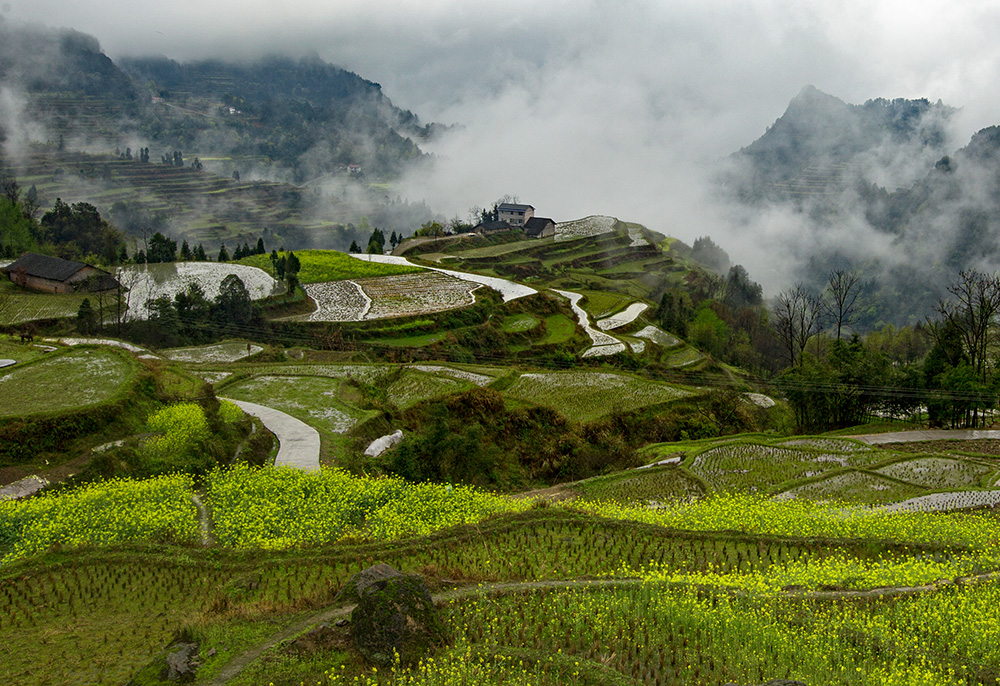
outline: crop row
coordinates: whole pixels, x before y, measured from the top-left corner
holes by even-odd
[[[697,456],[690,465],[691,471],[703,479],[715,490],[769,491],[788,481],[816,476],[838,468],[865,466],[885,459],[884,455],[876,452],[824,453],[765,445],[740,443],[710,449]]]

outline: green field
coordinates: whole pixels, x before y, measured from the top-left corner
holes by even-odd
[[[508,397],[534,404],[551,407],[573,421],[587,422],[612,412],[623,412],[650,405],[668,402],[691,394],[690,391],[658,382],[646,380],[626,374],[601,372],[580,372],[531,373],[523,374],[504,392]]]
[[[512,315],[505,318],[502,323],[502,328],[505,332],[516,333],[528,331],[533,329],[538,326],[539,320],[532,315],[525,313],[524,314]]]
[[[105,348],[97,349],[86,348],[61,353],[52,353],[29,364],[0,369],[0,417],[6,417],[63,411],[87,407],[112,399],[134,380],[138,367],[131,357]]]
[[[564,343],[569,340],[574,336],[576,329],[576,322],[562,314],[556,314],[545,318],[546,330],[546,336],[538,342],[543,345]]]
[[[239,661],[246,665],[237,683],[338,683],[327,671],[375,684],[414,677],[417,683],[454,683],[443,678],[490,684],[639,683],[756,683],[776,675],[822,683],[866,684],[952,683],[948,670],[971,678],[1000,665],[988,628],[1000,622],[1000,584],[994,581],[942,588],[895,601],[875,596],[854,602],[842,591],[897,584],[916,584],[997,567],[1000,562],[988,541],[998,538],[1000,524],[991,517],[949,518],[915,514],[885,515],[739,497],[654,509],[539,507],[437,485],[415,486],[352,479],[336,472],[309,475],[288,470],[236,470],[211,475],[206,495],[220,544],[207,549],[125,543],[68,554],[57,550],[0,569],[0,619],[11,634],[0,674],[8,682],[122,683],[152,661],[180,630],[200,647],[199,684]],[[373,559],[425,576],[438,594],[452,592],[442,611],[453,639],[434,656],[444,675],[435,678],[430,665],[394,675],[391,667],[374,672],[338,641],[349,640],[349,628],[333,636],[335,642],[291,649],[270,638],[293,626],[292,638],[336,614],[336,591]],[[361,520],[365,539],[331,543]],[[153,502],[138,494],[131,509],[113,511],[120,518]],[[65,513],[91,511],[66,494]],[[194,522],[191,504],[174,521]],[[504,592],[490,585],[501,582],[522,584]],[[926,680],[915,682],[914,663]],[[786,596],[781,587],[804,589]],[[265,646],[255,659],[246,651]],[[648,474],[662,478],[671,468]]]
[[[370,414],[340,399],[351,393],[347,381],[316,376],[295,376],[263,375],[224,386],[224,391],[219,391],[230,397],[265,405],[283,411],[323,431],[321,435],[343,434]]]
[[[30,292],[16,286],[4,277],[0,281],[0,302],[4,303],[0,311],[0,324],[13,325],[35,320],[70,317],[75,317],[83,300],[87,296],[80,294],[47,294]],[[92,298],[91,304],[96,305]]]
[[[347,279],[389,276],[422,272],[422,268],[367,261],[355,258],[341,252],[324,250],[302,250],[294,253],[301,263],[299,274],[300,282],[304,284],[317,283]],[[269,254],[244,257],[239,263],[257,267],[266,271],[270,274],[273,270]]]

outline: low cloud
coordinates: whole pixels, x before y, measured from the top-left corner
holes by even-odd
[[[111,56],[159,53],[178,60],[211,57],[247,59],[270,53],[299,55],[310,52],[377,82],[397,105],[415,112],[425,121],[462,124],[461,128],[424,147],[438,157],[433,173],[415,173],[396,191],[453,217],[508,193],[536,206],[539,213],[562,221],[595,213],[616,215],[688,241],[709,233],[768,286],[778,260],[773,246],[782,246],[793,260],[803,218],[782,209],[735,217],[707,182],[714,163],[760,136],[806,83],[853,103],[879,97],[929,98],[964,108],[956,121],[959,146],[977,129],[995,123],[1000,107],[1000,42],[1000,9],[986,2],[935,0],[917,5],[896,0],[876,2],[803,3],[792,0],[683,0],[663,4],[652,0],[515,2],[489,5],[458,0],[275,3],[257,0],[147,4],[100,0],[82,5],[63,0],[11,0],[7,21],[56,16],[67,26],[96,35]],[[910,165],[905,157],[888,159],[890,172],[879,182],[904,185],[919,177],[926,159]],[[861,235],[865,227],[851,220],[843,236]]]

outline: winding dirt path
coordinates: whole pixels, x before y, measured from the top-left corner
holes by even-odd
[[[199,525],[202,546],[209,546],[214,544],[215,540],[212,531],[211,519],[199,493],[192,493],[191,499],[198,512]]]

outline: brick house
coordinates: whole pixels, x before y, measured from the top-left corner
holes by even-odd
[[[0,270],[15,284],[32,291],[51,293],[70,293],[80,291],[96,292],[114,290],[119,286],[117,280],[108,272],[84,263],[29,252],[24,254],[16,261]]]

